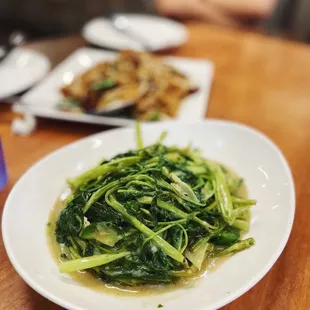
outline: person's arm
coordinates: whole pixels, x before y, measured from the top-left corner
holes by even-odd
[[[206,3],[206,1],[200,0],[155,0],[155,4],[158,12],[163,15],[180,18],[188,18],[195,19],[206,20],[210,22],[229,26],[236,24],[235,20],[229,16],[215,5],[211,3]]]
[[[241,16],[252,17],[259,17],[264,18],[270,16],[276,4],[277,0],[251,0],[253,1],[245,0],[202,0],[205,2],[213,3],[228,13],[232,15]]]
[[[264,18],[270,15],[277,0],[251,0],[253,1],[245,0],[155,0],[155,4],[157,9],[160,14],[176,17],[185,18],[203,19],[214,23],[226,25],[236,25],[239,23],[239,19],[246,18]]]

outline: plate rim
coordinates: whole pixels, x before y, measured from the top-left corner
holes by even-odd
[[[268,136],[256,129],[250,126],[240,123],[234,121],[211,118],[199,122],[175,121],[166,122],[170,125],[174,123],[179,124],[190,125],[208,123],[223,126],[234,126],[251,133],[262,139],[276,152],[280,159],[288,178],[290,193],[292,197],[291,207],[287,219],[287,225],[281,241],[266,265],[246,284],[241,287],[234,292],[214,303],[199,309],[200,310],[211,310],[220,308],[235,300],[244,294],[257,284],[270,270],[282,253],[290,237],[294,221],[296,206],[296,195],[293,175],[289,164],[281,150]],[[85,308],[73,305],[69,302],[60,298],[54,294],[47,291],[30,276],[23,269],[14,255],[13,250],[8,239],[8,229],[6,223],[6,219],[8,211],[8,207],[19,185],[28,174],[30,172],[47,161],[56,154],[61,152],[67,148],[72,148],[83,141],[94,138],[101,135],[108,135],[114,131],[126,131],[135,129],[128,127],[123,127],[104,131],[87,136],[65,145],[46,155],[26,170],[13,186],[4,204],[2,216],[2,233],[4,246],[9,259],[15,270],[24,281],[33,289],[47,299],[65,308],[77,310],[85,310]],[[162,123],[156,123],[152,124],[143,124],[143,126],[150,127],[160,126]]]

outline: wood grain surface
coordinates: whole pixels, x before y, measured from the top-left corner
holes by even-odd
[[[207,117],[234,120],[254,127],[266,134],[280,147],[287,159],[293,172],[296,188],[297,207],[294,227],[289,241],[282,255],[268,274],[251,290],[224,308],[226,310],[245,310],[249,309],[270,310],[293,310],[310,309],[310,230],[308,226],[310,219],[309,205],[310,201],[310,188],[309,184],[310,168],[310,47],[302,44],[265,37],[259,34],[219,28],[192,22],[187,24],[190,34],[189,41],[182,47],[169,52],[174,55],[211,59],[217,65]],[[20,176],[33,164],[47,154],[56,149],[80,138],[108,128],[82,124],[77,124],[40,119],[35,133],[28,137],[19,137],[12,134],[10,128],[10,122],[14,116],[9,110],[9,106],[0,104],[0,131],[9,173],[9,182],[5,190],[0,193],[0,208],[2,208],[9,192]],[[62,309],[31,290],[15,272],[8,259],[1,238],[0,243],[0,309],[26,310],[31,309]],[[79,36],[55,40],[38,42],[29,46],[44,53],[51,59],[54,66],[78,47],[86,44]]]

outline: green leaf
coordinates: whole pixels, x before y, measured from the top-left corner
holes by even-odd
[[[123,236],[121,232],[116,226],[106,222],[101,222],[97,223],[91,224],[83,229],[80,234],[80,237],[84,239],[94,239],[98,241],[103,244],[113,247],[117,242],[123,238]]]
[[[188,250],[185,253],[185,257],[196,267],[200,270],[205,259],[207,251],[212,253],[214,246],[206,241],[207,242],[202,243],[200,246],[196,247],[196,249],[192,251]]]
[[[171,183],[171,184],[180,194],[185,196],[193,200],[194,201],[199,203],[199,201],[195,194],[190,186],[181,180],[175,173],[171,173],[170,176],[174,183]]]
[[[216,237],[211,240],[214,244],[219,245],[229,245],[237,241],[240,237],[240,233],[239,229],[233,228],[232,226],[221,231]]]

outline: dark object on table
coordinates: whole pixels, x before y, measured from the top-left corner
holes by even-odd
[[[2,190],[5,186],[7,182],[7,174],[5,162],[4,157],[1,141],[0,139],[0,190]]]

